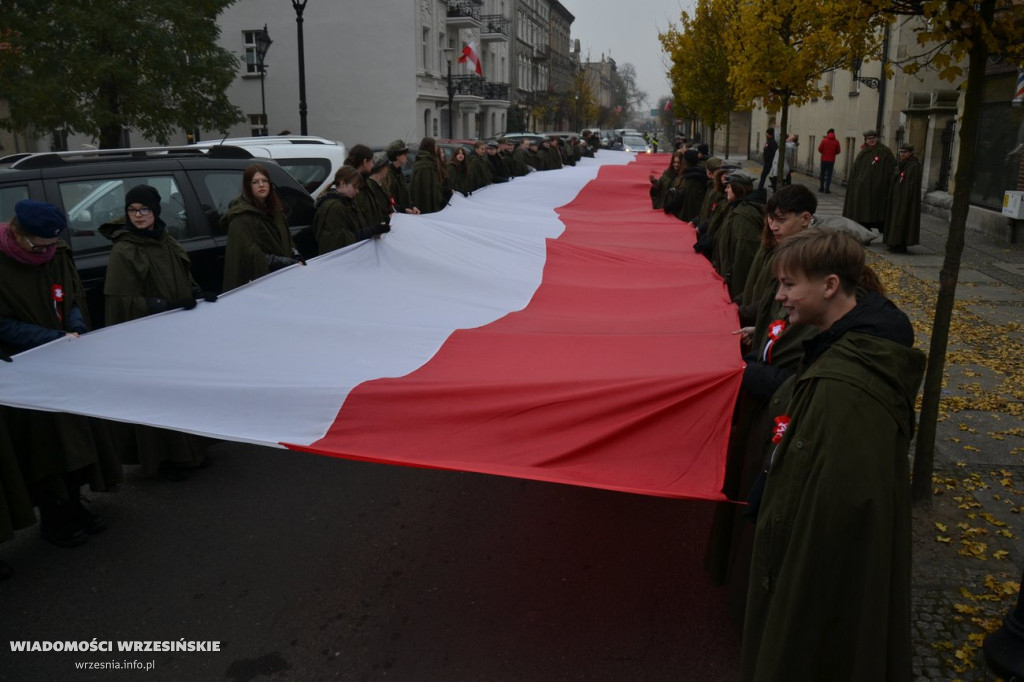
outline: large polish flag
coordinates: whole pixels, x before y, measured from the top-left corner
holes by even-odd
[[[269,275],[190,311],[171,311],[33,349],[0,366],[0,403],[164,427],[214,437],[366,461],[493,474],[668,497],[720,499],[730,419],[743,368],[736,339],[737,317],[722,281],[693,249],[693,229],[650,207],[647,176],[652,164],[634,162],[632,154],[604,151],[574,167],[535,173],[455,199],[443,212],[421,216],[395,215],[390,233]]]

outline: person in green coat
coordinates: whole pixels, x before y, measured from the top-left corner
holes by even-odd
[[[388,169],[389,173],[387,187],[390,193],[391,204],[395,213],[420,214],[419,208],[414,205],[408,183],[402,170],[407,162],[409,150],[405,142],[401,140],[395,140],[386,147],[386,153],[389,163]]]
[[[486,143],[482,141],[478,141],[474,144],[473,153],[468,162],[471,191],[475,191],[488,185],[492,184],[491,170],[486,151]]]
[[[156,189],[147,185],[136,185],[125,193],[125,215],[123,221],[101,225],[99,232],[113,242],[104,285],[106,324],[112,325],[177,308],[190,309],[196,307],[196,299],[202,297],[208,302],[217,301],[216,293],[203,293],[193,279],[188,254],[167,230],[161,217],[161,197]],[[122,423],[109,423],[111,435],[118,440],[123,464],[140,464],[143,476],[161,475],[171,480],[179,481],[188,478],[195,469],[204,465],[209,439],[160,428]]]
[[[14,216],[9,223],[0,223],[0,351],[8,356],[59,339],[72,339],[89,331],[89,320],[85,292],[67,245],[58,238],[67,225],[66,217],[57,206],[25,199],[16,203]],[[114,490],[124,477],[114,444],[103,422],[77,415],[7,407],[3,414],[26,489],[40,512],[40,537],[56,545],[68,547],[83,543],[107,526],[103,518],[87,510],[81,501],[81,486],[88,484],[93,491]],[[4,477],[14,470],[5,467]]]
[[[882,230],[888,213],[888,199],[892,179],[896,166],[896,160],[890,149],[880,142],[877,131],[869,130],[864,132],[864,145],[856,157],[847,187],[842,215],[859,223],[869,229]]]
[[[221,227],[227,234],[223,290],[228,291],[270,273],[297,263],[303,263],[295,248],[284,211],[283,205],[274,188],[267,170],[259,164],[252,164],[245,169],[242,180],[242,192],[221,219]]]
[[[905,144],[899,147],[899,160],[889,198],[889,209],[884,230],[884,239],[889,251],[897,253],[906,253],[908,246],[919,244],[920,234],[922,165],[914,154],[914,149],[911,145]]]
[[[674,183],[680,172],[682,164],[682,158],[681,153],[675,152],[670,156],[670,164],[662,173],[659,178],[654,171],[650,171],[649,180],[651,186],[649,189],[653,209],[663,209],[665,204],[666,195],[669,189]]]
[[[423,137],[414,162],[410,188],[411,201],[422,214],[438,212],[447,205],[444,195],[443,179],[440,173],[436,141],[431,137]]]
[[[314,217],[313,228],[320,255],[390,231],[389,219],[385,219],[373,225],[363,225],[363,215],[356,206],[355,199],[362,190],[363,179],[360,173],[351,166],[343,165],[336,173],[331,186],[317,198]]]
[[[925,366],[925,354],[913,348],[914,332],[908,317],[880,293],[857,294],[865,269],[863,245],[845,231],[810,228],[783,241],[776,249],[774,270],[780,284],[776,298],[787,311],[791,323],[811,325],[819,332],[806,342],[797,373],[778,390],[789,396],[775,426],[762,496],[750,505],[757,517],[741,654],[741,680],[748,682],[776,680],[863,680],[896,682],[911,679],[911,522],[908,450],[914,427],[914,403]]]
[[[690,149],[682,153],[682,162],[679,173],[668,191],[663,209],[665,213],[670,213],[684,222],[693,223],[697,220],[707,191],[708,181],[706,171],[700,164],[699,154],[696,150]]]
[[[737,300],[743,292],[755,254],[760,247],[764,220],[763,208],[767,197],[766,189],[753,190],[753,179],[741,172],[733,172],[726,177],[726,194],[729,206],[717,235],[718,270],[726,282],[731,300]]]
[[[468,160],[469,154],[468,150],[464,147],[459,147],[454,150],[451,159],[448,164],[448,180],[453,191],[458,192],[464,196],[469,196],[473,190],[470,179]]]

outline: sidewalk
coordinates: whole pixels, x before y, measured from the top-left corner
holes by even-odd
[[[946,363],[946,382],[935,450],[933,509],[914,511],[914,681],[995,680],[980,651],[984,634],[997,628],[1015,604],[1024,560],[1024,246],[1001,243],[969,227],[957,287],[957,300]],[[868,247],[868,262],[879,272],[890,296],[913,320],[919,347],[927,352],[948,223],[934,215],[922,214],[922,245],[911,247],[908,254],[890,254],[879,238]],[[841,215],[846,188],[833,185],[831,194],[817,193],[818,179],[795,173],[792,179],[813,189],[819,198],[819,215]],[[743,165],[759,175],[760,169],[751,162]]]

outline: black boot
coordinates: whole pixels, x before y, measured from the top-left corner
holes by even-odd
[[[40,519],[40,537],[60,547],[72,547],[82,544],[88,540],[88,536],[72,513],[69,503],[48,495],[39,501]]]

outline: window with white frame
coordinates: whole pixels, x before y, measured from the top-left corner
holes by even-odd
[[[262,29],[258,30],[251,30],[243,31],[243,39],[245,55],[246,74],[252,74],[256,75],[260,74],[256,50],[257,42],[257,36],[261,33]]]

